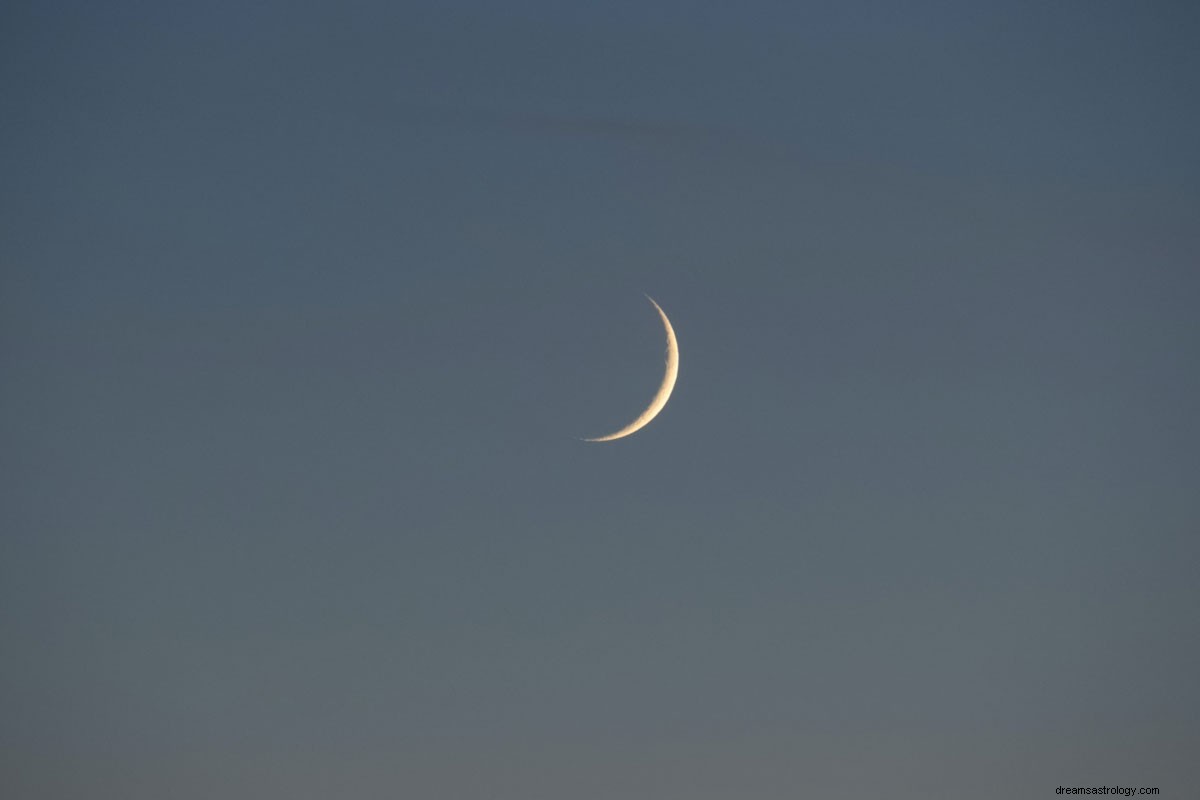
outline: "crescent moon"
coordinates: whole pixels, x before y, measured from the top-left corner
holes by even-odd
[[[622,429],[608,435],[583,440],[589,442],[607,442],[627,437],[649,424],[664,408],[674,388],[677,378],[679,366],[679,353],[676,337],[670,321],[659,305],[646,294],[647,298],[660,315],[665,330],[667,347],[665,361],[665,372],[663,380],[657,392],[648,407],[634,420]]]

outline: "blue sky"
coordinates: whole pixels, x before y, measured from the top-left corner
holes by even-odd
[[[11,797],[322,797],[657,798],[937,796],[953,784],[983,798],[1105,781],[1185,793],[1198,782],[1197,522],[1200,172],[1196,12],[1185,3],[769,4],[117,4],[8,4],[0,21],[0,324],[2,483],[0,783]],[[647,403],[662,373],[662,331],[642,292],[661,302],[680,339],[680,381],[664,413],[636,436],[603,446],[577,440],[622,426]]]

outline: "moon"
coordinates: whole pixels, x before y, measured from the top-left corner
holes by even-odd
[[[588,442],[608,442],[629,436],[646,426],[663,410],[674,388],[677,379],[679,366],[679,351],[675,334],[667,315],[653,298],[646,296],[660,316],[665,330],[667,346],[665,360],[665,371],[663,380],[648,407],[635,419],[622,429],[605,436],[583,439]]]

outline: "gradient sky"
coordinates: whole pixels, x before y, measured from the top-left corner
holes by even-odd
[[[545,800],[1052,796],[1057,785],[1159,786],[1166,797],[1192,796],[1200,785],[1200,149],[1200,11],[1187,2],[509,3],[6,2],[0,17],[0,788],[6,798],[413,798]],[[602,445],[578,441],[626,424],[649,401],[662,371],[662,330],[642,291],[660,301],[680,337],[680,380],[665,413],[633,438]]]

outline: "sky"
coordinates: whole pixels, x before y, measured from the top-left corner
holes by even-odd
[[[1159,786],[1164,796],[1191,796],[1200,784],[1200,371],[1200,102],[1200,12],[1185,2],[806,3],[48,2],[13,1],[0,10],[0,781],[5,798],[416,798],[546,800],[1051,796],[1057,786]],[[634,419],[662,380],[663,331],[643,292],[659,301],[679,337],[679,382],[663,413],[634,437],[586,444]]]

